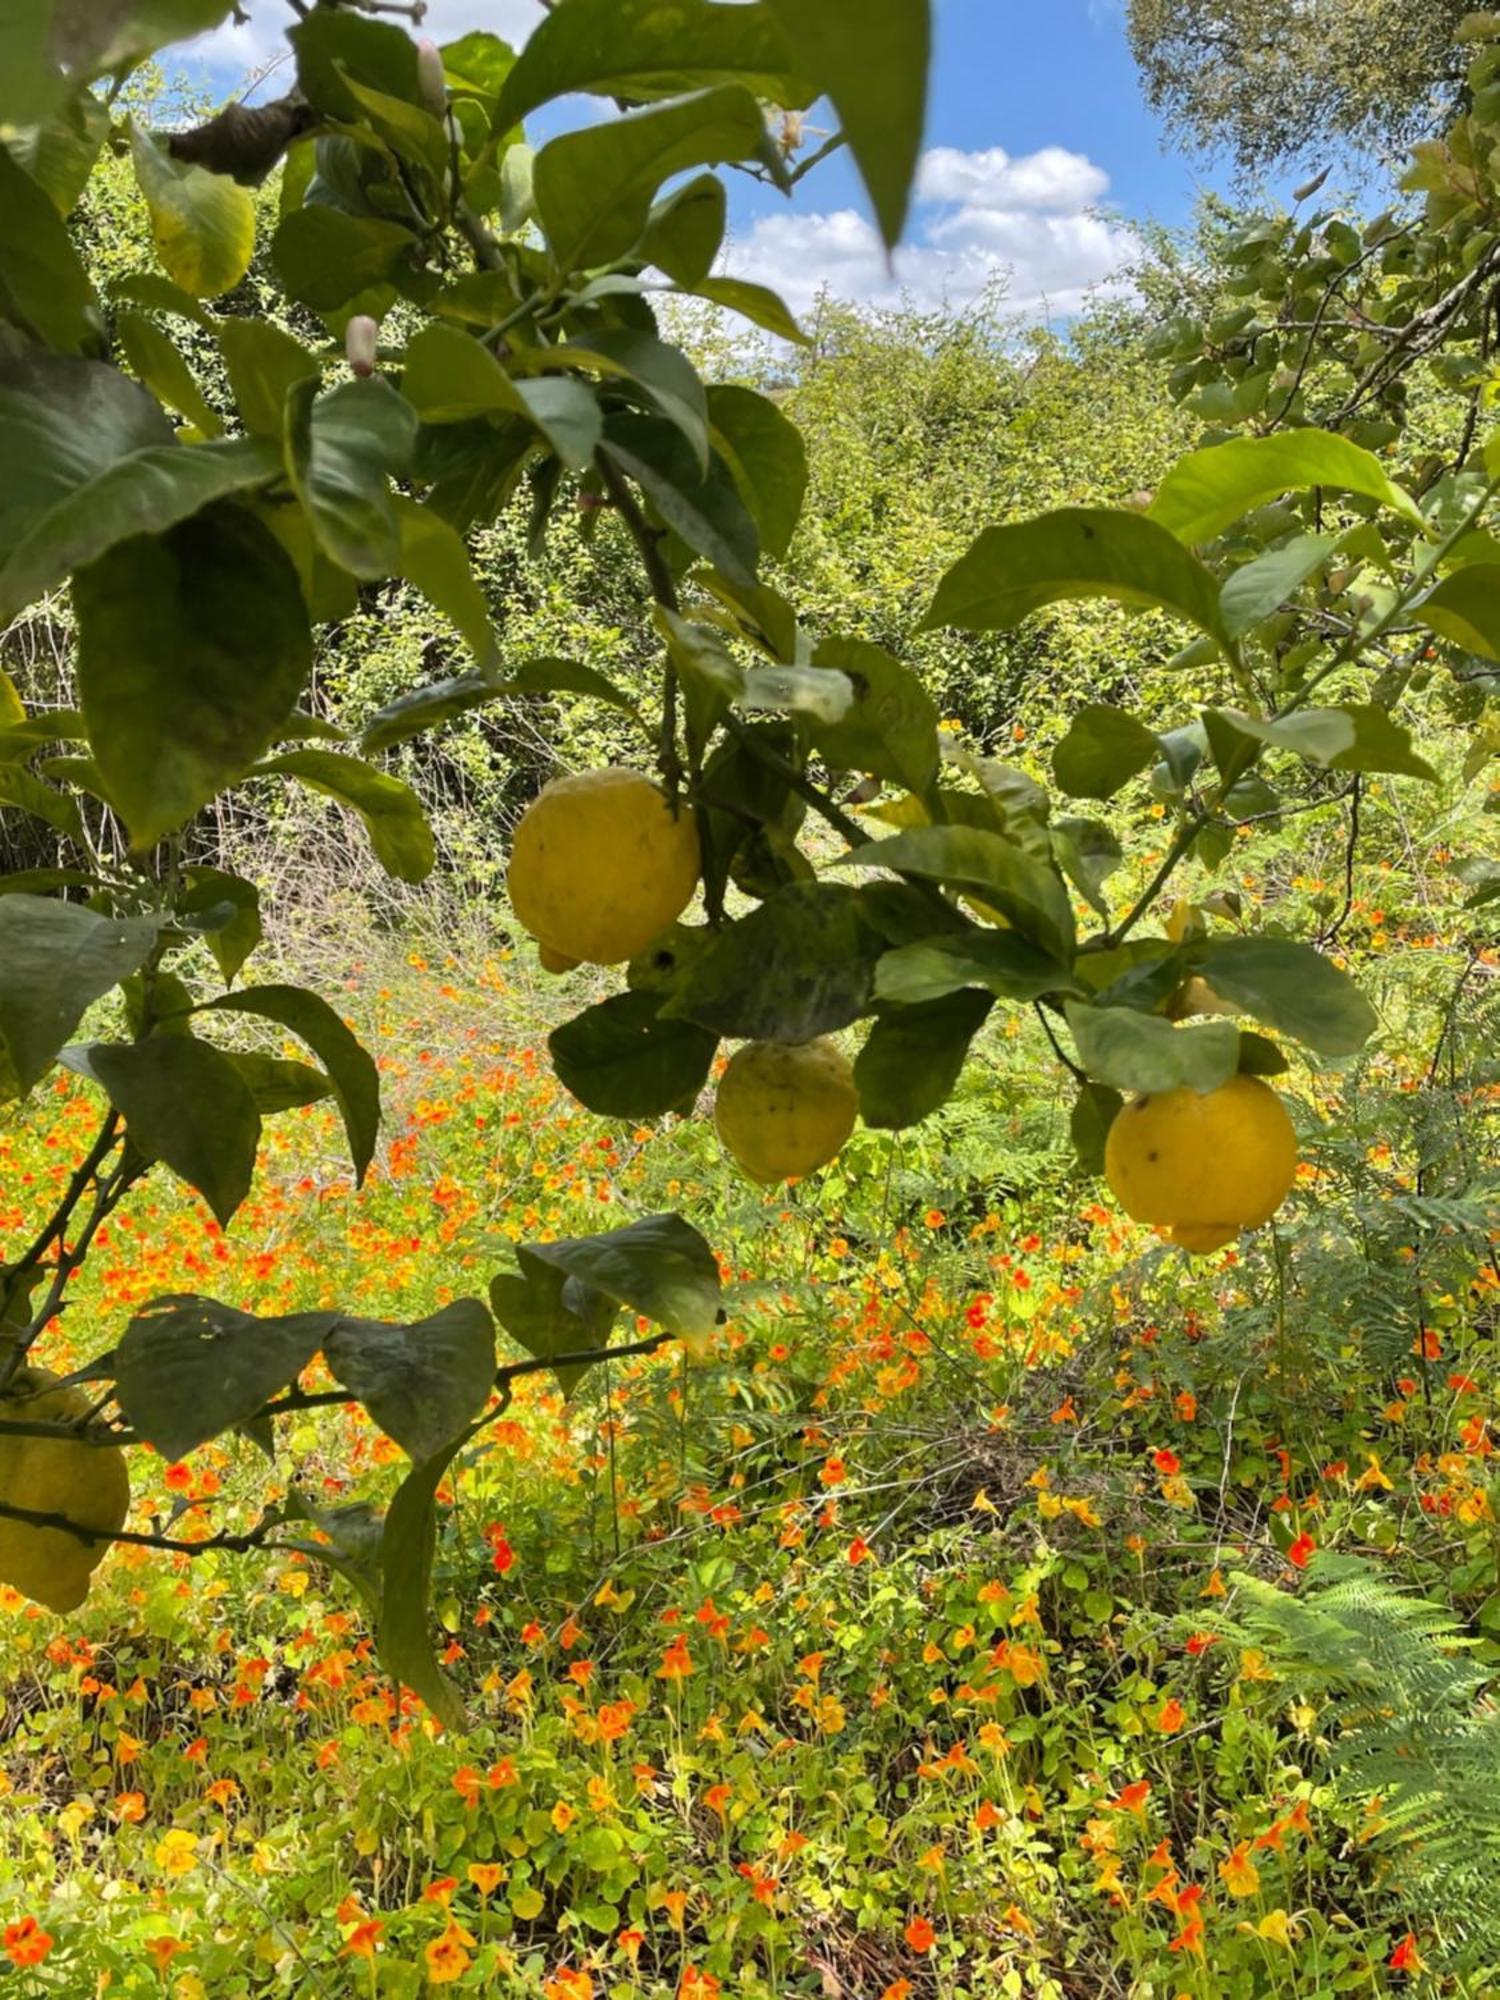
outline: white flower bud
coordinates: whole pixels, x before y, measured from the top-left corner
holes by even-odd
[[[422,38],[417,41],[419,79],[423,98],[428,108],[437,116],[442,116],[447,108],[447,93],[443,60],[440,49],[431,38]]]
[[[365,378],[374,374],[377,353],[378,325],[374,318],[364,313],[351,318],[346,326],[345,341],[346,359],[356,377]]]

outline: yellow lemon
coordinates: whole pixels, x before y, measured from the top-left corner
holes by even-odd
[[[128,1511],[129,1491],[124,1454],[114,1446],[97,1447],[65,1439],[0,1433],[0,1500],[38,1512],[61,1515],[101,1535],[111,1535],[121,1527]],[[85,1601],[92,1572],[108,1549],[107,1541],[84,1541],[65,1529],[40,1527],[0,1516],[0,1580],[55,1612],[69,1612]],[[78,1418],[90,1408],[92,1399],[80,1389],[59,1387],[57,1377],[37,1367],[20,1370],[0,1404],[0,1415],[15,1420],[62,1422]]]
[[[562,976],[577,968],[581,961],[565,953],[559,952],[545,943],[540,945],[538,954],[541,967],[546,972],[555,976]]]
[[[565,960],[612,965],[637,955],[680,916],[693,894],[699,875],[699,849],[693,812],[684,805],[674,814],[659,786],[642,774],[616,766],[562,777],[549,783],[526,811],[516,831],[507,880],[516,918],[550,955],[549,971]]]
[[[1176,991],[1166,1009],[1168,1016],[1176,1021],[1195,1016],[1217,1015],[1236,1016],[1243,1012],[1241,1008],[1223,998],[1205,978],[1192,974]]]
[[[1123,1108],[1110,1127],[1105,1150],[1106,1180],[1122,1208],[1135,1220],[1164,1229],[1172,1241],[1190,1252],[1206,1252],[1230,1242],[1240,1229],[1257,1227],[1270,1219],[1294,1183],[1298,1150],[1291,1120],[1279,1096],[1258,1078],[1240,1073],[1207,1094],[1184,1087],[1135,1099]]]
[[[810,1172],[834,1159],[857,1122],[858,1100],[851,1065],[832,1040],[821,1038],[804,1043],[750,1042],[733,1056],[719,1084],[715,1106],[716,1127],[727,1150],[752,1179],[767,1185]]]

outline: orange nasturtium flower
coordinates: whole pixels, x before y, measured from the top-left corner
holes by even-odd
[[[1250,1857],[1248,1841],[1241,1841],[1235,1846],[1226,1860],[1219,1864],[1218,1873],[1232,1897],[1245,1898],[1256,1894],[1260,1886],[1260,1874]]]
[[[905,1928],[904,1934],[907,1945],[915,1952],[924,1953],[930,1950],[936,1939],[936,1933],[930,1921],[924,1916],[916,1916],[909,1921]]]
[[[1288,1561],[1299,1570],[1306,1567],[1317,1547],[1316,1541],[1307,1531],[1302,1530],[1289,1546],[1286,1553]]]
[[[1112,1809],[1132,1812],[1144,1818],[1145,1803],[1152,1789],[1150,1781],[1139,1780],[1123,1786],[1113,1799],[1105,1802]]]
[[[479,1891],[487,1899],[505,1879],[507,1871],[503,1865],[495,1862],[475,1862],[469,1864],[467,1870],[468,1879]]]
[[[357,1923],[344,1941],[343,1951],[348,1955],[373,1960],[377,1950],[379,1938],[384,1928],[383,1922],[377,1919],[367,1918]]]
[[[1154,1719],[1154,1726],[1158,1732],[1165,1735],[1174,1733],[1182,1727],[1186,1719],[1186,1712],[1181,1703],[1174,1697],[1169,1697],[1163,1704]]]
[[[1414,1974],[1426,1969],[1420,1956],[1414,1935],[1409,1931],[1400,1941],[1392,1952],[1388,1961],[1389,1968]]]
[[[466,1934],[456,1925],[450,1924],[440,1937],[432,1941],[425,1947],[424,1956],[429,1981],[435,1985],[454,1982],[463,1976],[472,1962],[464,1944]]]
[[[27,1915],[6,1926],[0,1937],[5,1955],[17,1969],[40,1964],[52,1949],[54,1940],[41,1926],[35,1916]]]

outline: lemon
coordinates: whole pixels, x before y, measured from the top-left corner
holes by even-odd
[[[715,1106],[716,1127],[728,1152],[752,1179],[767,1185],[810,1172],[834,1159],[857,1122],[858,1098],[850,1063],[832,1040],[821,1038],[798,1044],[762,1041],[745,1044],[732,1058],[719,1084]]]
[[[562,976],[576,969],[582,961],[567,954],[555,950],[546,943],[539,946],[539,964],[544,971],[555,976]]]
[[[1109,1129],[1105,1152],[1106,1179],[1118,1202],[1133,1219],[1163,1229],[1174,1243],[1191,1252],[1206,1252],[1229,1243],[1242,1228],[1258,1227],[1272,1217],[1294,1182],[1298,1150],[1291,1120],[1278,1095],[1258,1078],[1240,1073],[1210,1092],[1200,1093],[1186,1086],[1135,1099],[1121,1110]]]
[[[129,1507],[129,1488],[123,1452],[112,1446],[94,1446],[65,1439],[0,1433],[0,1500],[38,1512],[57,1514],[106,1536],[120,1529]],[[0,1516],[0,1580],[55,1612],[69,1612],[85,1601],[92,1572],[109,1547],[106,1541],[85,1541],[64,1529],[39,1527]],[[59,1377],[37,1367],[19,1371],[0,1405],[0,1414],[17,1421],[62,1422],[79,1418],[91,1408],[91,1398],[77,1388],[59,1387]]]
[[[508,874],[510,898],[519,923],[557,960],[615,964],[636,956],[679,917],[691,898],[699,875],[699,849],[693,812],[684,805],[674,814],[664,794],[650,778],[617,766],[554,779],[525,812],[515,834]]]
[[[1201,975],[1191,975],[1176,991],[1166,1010],[1171,1019],[1180,1020],[1195,1016],[1217,1015],[1236,1016],[1244,1010],[1224,999]]]

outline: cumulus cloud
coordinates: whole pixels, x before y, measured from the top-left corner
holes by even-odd
[[[795,310],[806,311],[821,290],[856,303],[891,306],[905,297],[924,307],[961,308],[1000,283],[1008,311],[1033,321],[1077,314],[1091,292],[1125,289],[1121,274],[1134,246],[1129,228],[1096,211],[1110,184],[1106,171],[1082,154],[1050,146],[1017,158],[998,147],[968,153],[952,147],[933,147],[920,162],[912,225],[889,263],[874,227],[854,209],[820,213],[790,211],[761,217],[730,249],[725,264],[734,274],[778,288]]]

